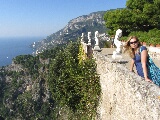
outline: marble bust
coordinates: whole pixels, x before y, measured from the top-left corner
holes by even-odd
[[[97,30],[95,33],[95,45],[99,45],[99,38],[98,40],[99,34]]]
[[[115,59],[121,59],[122,58],[121,53],[122,53],[123,45],[121,41],[119,40],[122,35],[122,30],[120,29],[119,28],[116,32],[114,40],[114,43],[116,47],[116,50],[114,51],[113,52],[112,58]]]
[[[97,30],[95,33],[95,42],[94,51],[98,51],[98,52],[102,51],[100,47],[99,46],[99,32]]]
[[[91,32],[88,32],[88,45],[91,45]]]
[[[122,31],[123,30],[119,29],[116,31],[115,40],[114,38],[114,43],[116,47],[116,53],[122,53],[122,51],[123,45],[121,41],[119,40],[122,35]]]

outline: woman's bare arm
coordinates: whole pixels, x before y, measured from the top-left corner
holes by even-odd
[[[134,60],[132,58],[130,68],[131,73],[132,72],[134,72],[133,67],[134,69]]]
[[[143,50],[141,53],[141,61],[144,75],[145,80],[151,82],[153,82],[148,78],[148,74],[147,63],[148,51],[147,50]]]

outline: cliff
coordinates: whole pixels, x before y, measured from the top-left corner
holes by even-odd
[[[106,33],[107,29],[105,26],[105,21],[103,20],[103,16],[106,11],[97,11],[99,12],[95,12],[88,14],[90,15],[83,15],[73,19],[69,21],[67,25],[62,29],[46,37],[47,38],[41,41],[33,43],[31,46],[38,50],[35,52],[38,53],[42,52],[46,49],[49,49],[53,47],[54,45],[65,44],[69,41],[73,41],[77,40],[78,37],[79,39],[83,32],[85,34],[85,38],[87,38],[88,31],[92,33],[92,36],[94,36],[95,31],[99,31],[100,34],[102,34]]]

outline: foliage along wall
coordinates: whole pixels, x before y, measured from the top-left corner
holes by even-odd
[[[73,113],[75,118],[80,119],[85,119],[87,120],[95,118],[100,94],[101,91],[99,77],[96,72],[96,65],[94,60],[86,58],[85,54],[82,47],[80,43],[70,43],[64,50],[60,51],[59,52],[55,58],[54,60],[53,58],[50,64],[49,71],[48,83],[50,87],[53,97],[53,98],[56,102],[57,109],[66,107],[67,105],[68,109],[72,112],[69,113]],[[71,117],[74,117],[73,116],[69,115]],[[54,111],[58,111],[60,110],[56,110]]]

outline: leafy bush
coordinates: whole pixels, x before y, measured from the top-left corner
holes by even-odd
[[[141,42],[145,42],[149,45],[150,44],[155,44],[153,45],[160,44],[160,30],[159,30],[155,28],[156,29],[153,29],[148,32],[144,32],[140,31],[136,32],[131,32],[128,36],[124,36],[120,39],[123,40],[127,41],[125,40],[127,40],[129,36],[137,36]]]
[[[99,96],[101,91],[100,87],[99,78],[96,72],[96,65],[94,60],[92,59],[86,59],[82,62],[79,62],[78,55],[85,55],[81,53],[78,52],[83,52],[85,51],[80,51],[79,47],[81,47],[80,43],[70,43],[64,50],[60,51],[59,52],[56,57],[52,60],[50,64],[49,71],[48,83],[53,96],[53,98],[56,102],[56,105],[61,108],[65,107],[63,106],[68,106],[70,110],[74,113],[74,118],[79,118],[77,119],[83,118],[88,119],[92,119],[95,117],[96,113],[96,108],[98,105]],[[67,115],[70,116],[72,115]]]

